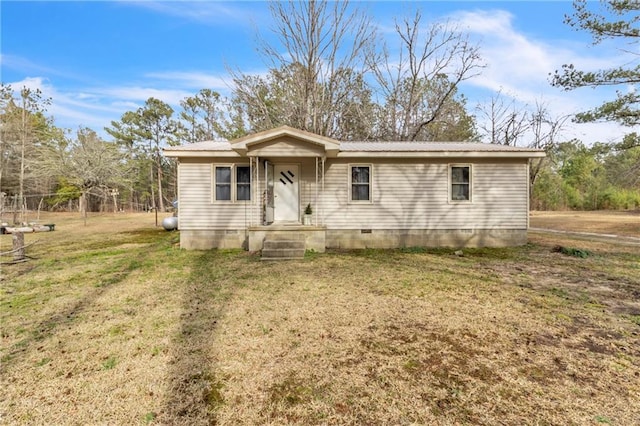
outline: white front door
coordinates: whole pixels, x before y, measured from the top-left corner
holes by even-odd
[[[299,165],[275,165],[274,170],[274,218],[276,222],[299,222]]]

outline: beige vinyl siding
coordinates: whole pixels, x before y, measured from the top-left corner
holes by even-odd
[[[181,162],[178,167],[179,197],[179,228],[183,230],[210,229],[243,229],[251,222],[251,201],[221,202],[213,202],[212,185],[212,178],[213,169],[212,165],[215,161],[210,160],[206,162]],[[246,160],[236,164],[247,165]],[[228,159],[219,163],[229,164]]]
[[[470,163],[453,159],[449,162],[397,161],[393,164],[372,162],[372,204],[348,203],[349,189],[348,184],[349,162],[337,160],[329,163],[325,177],[325,193],[323,199],[327,229],[527,229],[528,201],[527,163],[523,161],[513,163],[503,162],[499,163],[483,162]],[[449,188],[448,167],[452,164],[470,164],[472,168],[472,202],[453,202],[449,200]]]
[[[321,182],[319,177],[318,180],[318,202],[316,202],[316,194],[315,190],[316,180],[316,166],[315,159],[300,162],[301,171],[300,188],[300,210],[299,210],[302,216],[304,214],[304,210],[308,203],[311,203],[314,215],[319,214],[319,208],[318,204],[321,196],[320,192]]]
[[[319,179],[318,201],[315,200],[315,159],[302,159],[298,161],[282,158],[272,158],[273,163],[295,163],[300,165],[300,209],[301,215],[307,203],[311,203],[314,211],[314,220],[330,229],[526,229],[528,214],[528,165],[525,160],[507,161],[502,160],[470,162],[453,158],[449,161],[417,160],[396,160],[392,163],[375,160],[366,162],[337,159],[326,159],[324,193]],[[205,162],[183,158],[179,166],[179,227],[184,230],[210,229],[215,230],[237,230],[247,228],[252,222],[261,223],[262,218],[260,208],[254,206],[252,201],[214,202],[212,192],[213,164],[247,164],[246,160],[235,163],[226,158],[210,159]],[[366,164],[371,166],[371,203],[349,202],[349,164]],[[449,165],[471,165],[471,202],[450,201]],[[258,193],[261,198],[264,191],[264,168],[261,162]],[[255,181],[250,195],[255,198]]]

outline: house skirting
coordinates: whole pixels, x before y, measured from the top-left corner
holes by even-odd
[[[359,229],[355,230],[326,230],[326,242],[327,248],[353,249],[372,248],[428,247],[503,247],[523,245],[527,243],[527,229],[475,229],[433,230],[398,230]]]
[[[240,248],[251,251],[261,251],[265,239],[284,240],[304,240],[306,249],[324,253],[326,248],[343,249],[418,247],[503,247],[523,245],[527,243],[527,229],[485,229],[451,230],[381,230],[377,229],[331,230],[321,226],[287,225],[252,226],[247,229],[231,230],[180,230],[181,248],[200,250],[216,248]]]
[[[181,248],[191,250],[205,250],[214,248],[225,249],[239,248],[248,249],[248,231],[243,229],[237,230],[186,230],[180,229],[180,244]]]

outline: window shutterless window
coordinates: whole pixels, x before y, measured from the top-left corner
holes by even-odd
[[[251,200],[251,170],[249,166],[245,165],[214,165],[214,201],[247,201]]]
[[[351,175],[350,180],[350,201],[371,201],[371,166],[367,165],[355,165],[350,167],[350,171]]]
[[[251,183],[250,166],[236,166],[236,200],[243,201],[247,201],[251,199]]]
[[[231,201],[231,166],[215,166],[215,200],[220,201]]]
[[[451,192],[450,197],[451,201],[471,201],[471,166],[465,165],[455,165],[450,167],[450,176]]]

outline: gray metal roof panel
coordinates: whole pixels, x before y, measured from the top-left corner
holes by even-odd
[[[376,141],[368,142],[342,142],[340,145],[340,151],[351,152],[355,151],[368,152],[473,152],[509,152],[534,151],[535,149],[494,144],[463,142],[391,142],[380,142]]]

